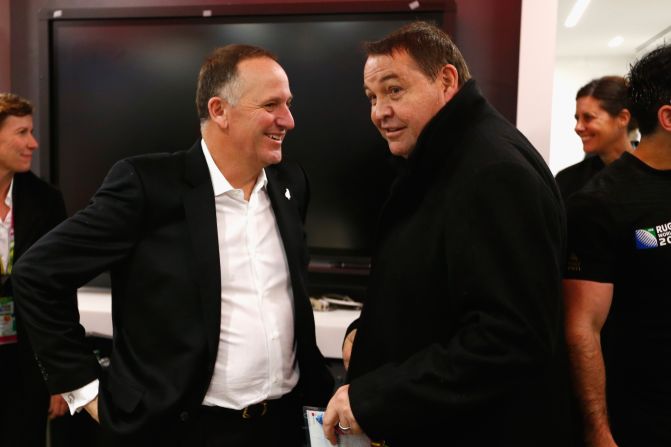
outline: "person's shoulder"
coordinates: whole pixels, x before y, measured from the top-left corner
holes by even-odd
[[[482,170],[502,170],[507,171],[512,175],[519,175],[528,177],[538,184],[543,184],[550,189],[555,189],[553,177],[541,155],[522,133],[500,115],[493,115],[491,119],[487,119],[479,125],[483,130],[468,149],[473,150],[472,157],[477,157]],[[491,126],[486,123],[499,122],[498,126]]]
[[[176,152],[161,152],[141,154],[121,159],[112,165],[104,179],[102,189],[134,188],[142,188],[145,194],[150,195],[155,193],[160,195],[165,194],[168,188],[177,187],[183,184],[186,178],[190,182],[198,183],[209,179],[207,167],[204,156],[200,154],[201,159],[192,164],[196,169],[190,168],[187,159],[188,151],[180,151]]]
[[[492,145],[499,147],[502,143],[517,144],[522,143],[531,145],[517,128],[490,105],[487,102],[472,118],[470,122],[465,125],[465,140],[485,146]]]
[[[176,152],[160,152],[135,155],[121,160],[121,161],[132,165],[139,168],[149,168],[156,167],[160,169],[162,167],[170,164],[183,163],[187,151],[178,151]]]
[[[31,171],[19,173],[14,174],[15,189],[22,190],[30,191],[31,194],[38,194],[48,196],[60,196],[61,192],[56,187],[45,180],[39,177]]]
[[[641,172],[635,167],[636,161],[632,155],[627,153],[605,167],[599,172],[587,183],[583,189],[584,193],[595,195],[609,195],[616,196],[623,191],[627,191],[638,182],[637,178]]]
[[[604,165],[599,156],[590,156],[577,163],[563,169],[556,174],[555,179],[564,199],[566,200],[575,193],[581,189],[596,175],[603,169]]]
[[[567,209],[582,209],[584,213],[589,213],[591,209],[601,208],[602,207],[609,208],[619,202],[623,191],[628,191],[631,185],[630,172],[629,167],[623,165],[619,159],[606,166],[587,181],[585,185],[566,199]]]
[[[123,159],[116,163],[112,169],[116,169],[120,172],[131,171],[135,173],[142,178],[153,179],[156,181],[164,181],[171,178],[176,181],[184,177],[189,166],[195,166],[195,172],[203,173],[207,172],[207,164],[200,148],[198,147],[194,147],[185,151],[148,153],[134,156]]]
[[[292,182],[303,182],[306,176],[302,167],[297,161],[285,160],[279,163],[271,165],[266,168],[266,172],[273,173],[277,178]]]
[[[481,116],[472,123],[465,140],[468,150],[473,152],[472,156],[482,158],[484,164],[504,162],[520,163],[529,167],[536,171],[541,170],[545,171],[546,165],[538,151],[522,132],[518,129],[497,111],[490,106],[482,112]]]
[[[433,147],[447,148],[449,155],[445,157],[445,166],[459,163],[462,169],[469,173],[470,181],[461,177],[467,183],[487,181],[487,175],[476,175],[485,172],[526,176],[537,183],[545,184],[550,189],[555,189],[553,178],[541,155],[529,140],[508,120],[484,99],[478,91],[472,89],[465,89],[463,95],[452,109],[452,115],[441,115],[438,123],[442,124],[442,131],[439,135],[436,131],[428,141]],[[450,117],[455,118],[458,124],[447,119]]]
[[[579,162],[569,166],[561,170],[556,174],[555,178],[559,181],[563,179],[570,178],[581,175],[583,172],[591,167],[593,163],[593,157],[589,157],[584,159]]]

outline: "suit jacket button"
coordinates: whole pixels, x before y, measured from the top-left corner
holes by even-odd
[[[179,418],[182,422],[186,422],[189,418],[189,413],[186,411],[182,411],[179,416]]]

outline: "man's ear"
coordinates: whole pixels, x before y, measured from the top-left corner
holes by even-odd
[[[459,79],[457,70],[455,66],[451,64],[446,64],[439,70],[438,77],[442,85],[444,98],[446,102],[450,101],[459,89]]]
[[[658,123],[661,128],[666,132],[671,133],[671,105],[668,104],[661,107],[658,111]]]
[[[227,101],[219,97],[215,96],[208,100],[208,109],[210,120],[216,124],[222,129],[226,129],[229,125],[228,120],[228,109],[229,105]]]

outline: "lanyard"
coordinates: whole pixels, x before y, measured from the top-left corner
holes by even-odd
[[[8,276],[11,274],[13,262],[14,254],[14,220],[13,209],[10,209],[10,217],[9,240],[9,248],[7,264],[6,270],[1,255],[0,256],[0,276]]]
[[[0,345],[4,345],[16,343],[18,339],[17,337],[16,322],[13,298],[12,296],[0,296]],[[14,255],[14,222],[12,210],[10,210],[11,216],[9,232],[9,246],[8,259],[6,270],[4,264],[0,255],[0,280],[3,283],[8,279],[11,273]]]

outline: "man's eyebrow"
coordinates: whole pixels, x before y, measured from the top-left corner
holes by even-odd
[[[287,97],[281,96],[271,96],[261,100],[260,102],[264,103],[269,102],[278,102],[282,103],[286,101],[287,102],[291,102],[293,99],[293,95]]]
[[[398,79],[398,75],[394,74],[395,73],[391,73],[389,74],[384,76],[377,82],[383,82],[387,81],[391,79]]]
[[[375,82],[380,83],[382,83],[387,81],[391,79],[398,79],[399,77],[397,74],[391,73],[384,76]],[[368,88],[365,83],[363,87],[365,91]]]

